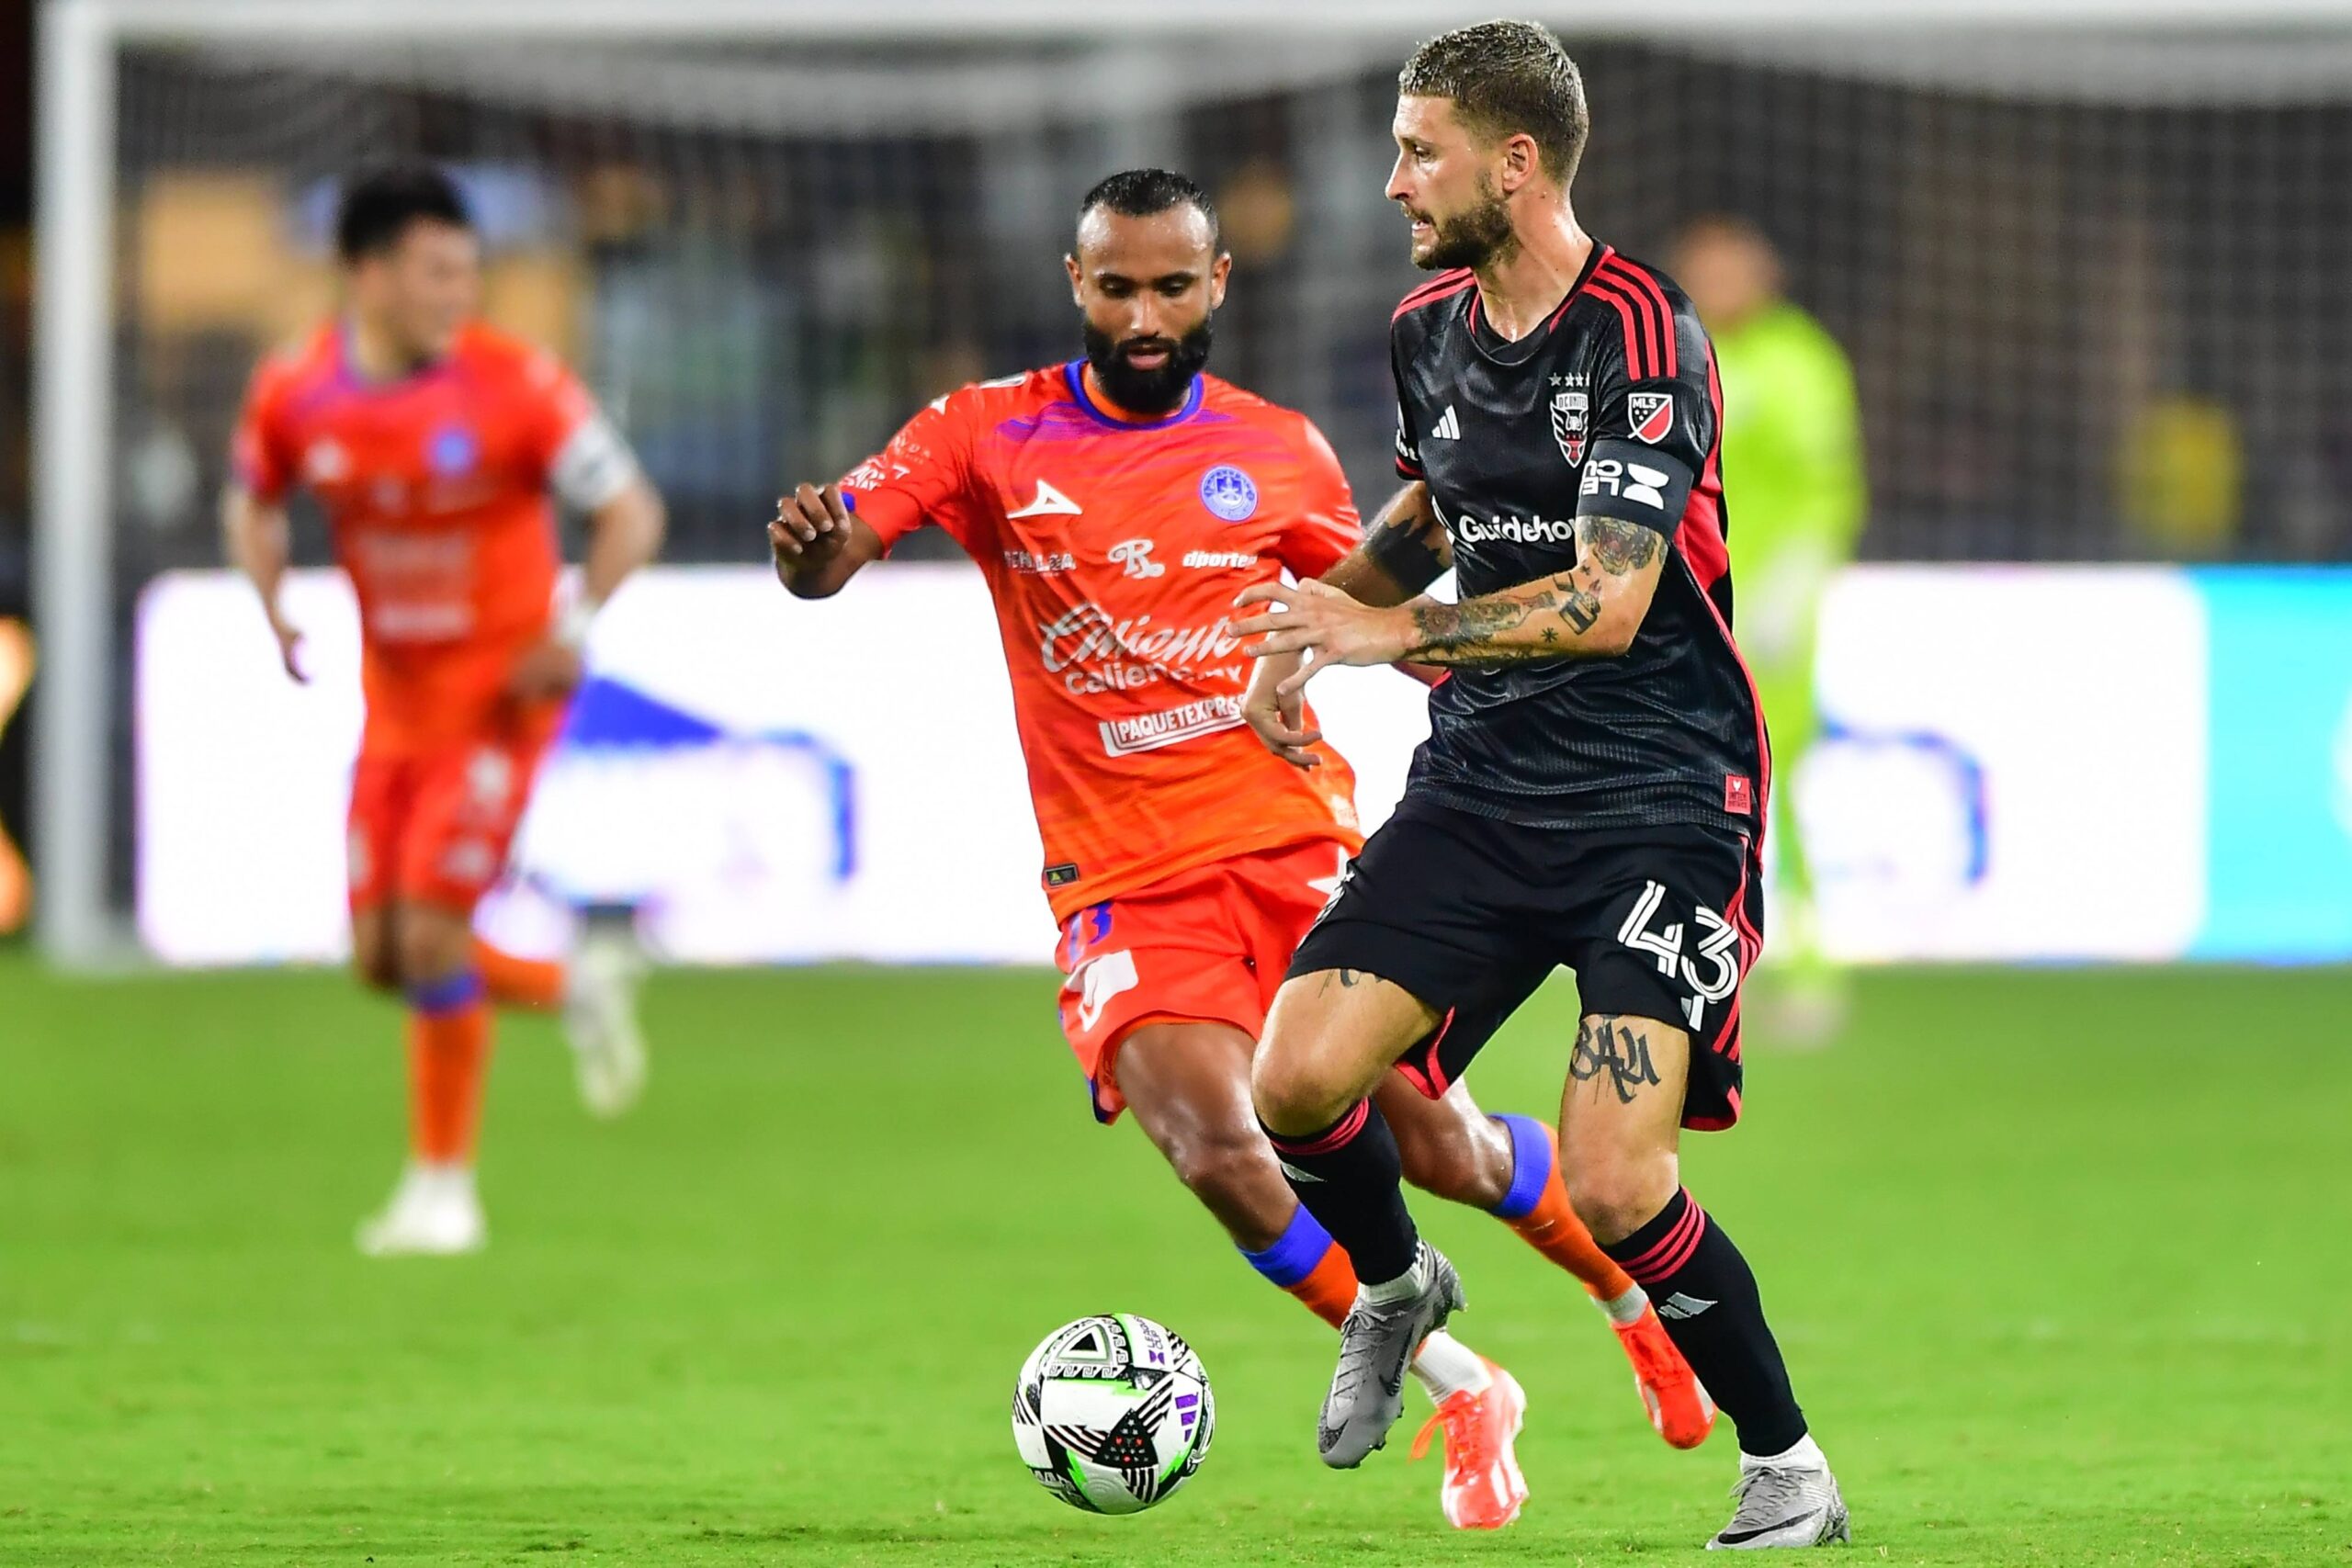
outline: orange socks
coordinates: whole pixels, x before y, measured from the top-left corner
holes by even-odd
[[[1548,1126],[1524,1115],[1495,1116],[1512,1141],[1515,1172],[1509,1192],[1493,1212],[1541,1254],[1577,1278],[1603,1303],[1619,1301],[1638,1289],[1629,1274],[1600,1249],[1572,1208],[1560,1174],[1555,1134]],[[1354,1303],[1358,1282],[1347,1254],[1304,1206],[1299,1207],[1278,1240],[1262,1251],[1242,1253],[1252,1268],[1328,1322],[1337,1326]]]
[[[492,1002],[546,1011],[561,1004],[566,972],[560,964],[522,959],[477,940],[473,950],[474,970],[439,981],[410,987],[408,1037],[412,1098],[412,1154],[419,1164],[472,1166],[490,1044]]]
[[[1270,1247],[1259,1252],[1243,1251],[1243,1258],[1263,1277],[1290,1294],[1331,1325],[1338,1326],[1354,1303],[1358,1282],[1350,1258],[1305,1207],[1298,1207],[1282,1235]]]
[[[490,1041],[490,1016],[480,976],[469,974],[411,989],[408,1035],[412,1096],[412,1154],[419,1164],[470,1167],[473,1161]]]
[[[1347,1253],[1333,1244],[1314,1269],[1304,1278],[1283,1288],[1331,1326],[1338,1327],[1354,1303],[1359,1284]]]
[[[1530,1117],[1505,1114],[1494,1117],[1510,1136],[1515,1157],[1515,1174],[1510,1193],[1493,1212],[1544,1257],[1577,1277],[1594,1297],[1605,1303],[1618,1300],[1636,1287],[1631,1276],[1602,1252],[1574,1211],[1560,1175],[1555,1133]]]
[[[526,959],[508,953],[477,939],[473,948],[473,961],[490,998],[499,1005],[542,1010],[551,1010],[561,1003],[565,982],[565,967],[560,963]]]

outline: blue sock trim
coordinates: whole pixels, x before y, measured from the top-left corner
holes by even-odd
[[[447,1016],[462,1010],[479,1001],[484,994],[484,982],[478,973],[468,971],[435,981],[412,985],[405,990],[409,1005],[416,1012],[430,1017]]]
[[[1504,1127],[1511,1141],[1514,1162],[1512,1181],[1502,1201],[1490,1212],[1498,1217],[1510,1220],[1525,1216],[1538,1204],[1553,1173],[1554,1156],[1544,1125],[1532,1117],[1515,1114],[1497,1114],[1489,1118]]]
[[[1277,1287],[1286,1289],[1310,1276],[1334,1245],[1333,1238],[1306,1208],[1301,1205],[1281,1236],[1269,1247],[1260,1252],[1242,1251],[1242,1255],[1253,1269]]]

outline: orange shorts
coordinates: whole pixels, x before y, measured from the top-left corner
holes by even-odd
[[[1228,1022],[1256,1041],[1295,950],[1336,888],[1352,846],[1333,839],[1316,839],[1266,852],[1220,861],[1078,911],[1065,924],[1057,962],[1067,976],[1058,1004],[1063,1030],[1088,1079],[1097,1120],[1109,1123],[1125,1106],[1115,1079],[1115,1054],[1121,1040],[1143,1024],[1166,1021]]]
[[[361,754],[355,768],[347,829],[349,904],[355,913],[395,900],[421,902],[469,913],[503,874],[538,766],[553,737],[552,727],[536,724],[422,753]]]

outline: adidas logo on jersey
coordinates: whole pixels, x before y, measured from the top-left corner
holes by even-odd
[[[1454,406],[1448,404],[1430,432],[1430,438],[1450,440],[1461,438],[1461,429]]]

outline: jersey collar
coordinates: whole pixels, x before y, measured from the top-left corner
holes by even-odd
[[[1484,356],[1499,364],[1517,365],[1534,355],[1540,344],[1565,316],[1571,305],[1579,298],[1600,265],[1613,252],[1611,246],[1596,240],[1586,262],[1563,299],[1539,328],[1516,342],[1503,339],[1484,318],[1477,289],[1471,288],[1467,317],[1474,344]]]
[[[413,386],[447,371],[455,356],[454,351],[389,379],[372,379],[362,374],[356,364],[351,341],[353,327],[348,318],[338,318],[334,325],[334,379],[342,388],[362,393],[389,393]]]
[[[1204,397],[1204,382],[1197,373],[1193,379],[1185,400],[1179,409],[1157,420],[1143,422],[1117,418],[1104,412],[1094,403],[1086,389],[1084,374],[1086,362],[1082,357],[1065,364],[1065,378],[1080,409],[1097,423],[1107,428],[1123,431],[1151,431],[1164,429],[1190,419],[1200,410]]]

